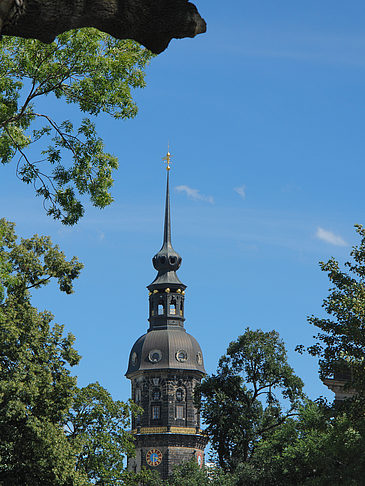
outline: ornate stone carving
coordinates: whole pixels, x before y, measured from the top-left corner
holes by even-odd
[[[172,38],[193,37],[206,31],[206,23],[201,17],[196,7],[187,0],[0,0],[0,34],[37,39],[46,43],[52,42],[58,34],[75,28],[88,27],[94,27],[106,32],[119,39],[134,39],[155,53],[159,53],[166,49]]]

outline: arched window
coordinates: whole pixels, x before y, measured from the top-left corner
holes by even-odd
[[[184,415],[184,408],[186,408],[182,405],[177,405],[176,408],[176,419],[181,420],[183,420],[185,418]]]
[[[152,392],[152,400],[160,400],[161,396],[161,392],[159,388],[154,388]]]
[[[152,406],[152,416],[152,420],[158,420],[160,417],[160,407],[159,405],[156,405]]]
[[[169,306],[169,314],[172,315],[176,315],[176,301],[172,300]]]
[[[183,314],[183,300],[181,300],[180,305],[180,316],[184,315]]]
[[[164,308],[163,304],[158,304],[158,315],[163,315],[164,313]]]

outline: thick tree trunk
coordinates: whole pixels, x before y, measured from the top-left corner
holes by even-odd
[[[165,50],[172,38],[193,37],[198,34],[206,31],[206,24],[199,14],[197,8],[187,0],[0,0],[0,33],[6,35],[37,39],[46,43],[52,42],[57,35],[71,29],[85,27],[94,27],[106,32],[119,39],[134,39],[155,53],[159,53]]]

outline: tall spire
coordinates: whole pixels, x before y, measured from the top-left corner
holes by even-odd
[[[169,176],[171,167],[170,165],[172,156],[169,151],[169,146],[168,151],[166,155],[162,160],[166,162],[167,177],[166,192],[165,212],[164,229],[164,236],[163,245],[170,246],[171,248],[171,226],[170,209],[170,205],[169,182]]]
[[[171,167],[170,165],[172,156],[169,151],[163,159],[167,164],[166,168],[167,172],[166,191],[165,207],[164,226],[163,243],[161,249],[152,259],[154,267],[158,271],[158,275],[152,284],[148,288],[157,289],[155,288],[165,286],[168,284],[177,285],[185,287],[180,281],[175,273],[181,265],[182,258],[173,248],[171,242],[171,226],[170,203],[169,176]]]
[[[166,194],[165,210],[164,231],[164,236],[163,245],[165,245],[171,247],[171,225],[170,208],[170,204],[169,183],[169,167],[168,169],[167,175]]]
[[[159,252],[154,256],[152,260],[154,268],[158,271],[156,278],[148,287],[150,293],[149,297],[150,309],[149,321],[150,325],[149,331],[160,329],[167,329],[171,328],[184,330],[184,297],[186,286],[179,279],[176,273],[181,264],[182,258],[173,248],[171,242],[171,227],[170,204],[169,178],[170,172],[171,155],[168,150],[167,155],[163,159],[166,163],[167,174],[165,208],[164,224],[163,243]]]

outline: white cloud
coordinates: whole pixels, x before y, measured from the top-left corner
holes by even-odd
[[[245,185],[244,185],[234,188],[234,191],[243,199],[245,199],[246,195],[246,189]]]
[[[349,246],[346,242],[341,236],[337,235],[332,232],[328,230],[326,230],[320,227],[317,228],[316,236],[317,238],[333,245],[340,246]]]
[[[214,200],[212,196],[208,196],[201,194],[199,190],[197,189],[190,188],[189,186],[183,185],[179,185],[181,186],[176,186],[175,189],[179,192],[184,192],[187,196],[189,198],[195,200],[200,200],[208,202],[212,204],[214,203]]]

